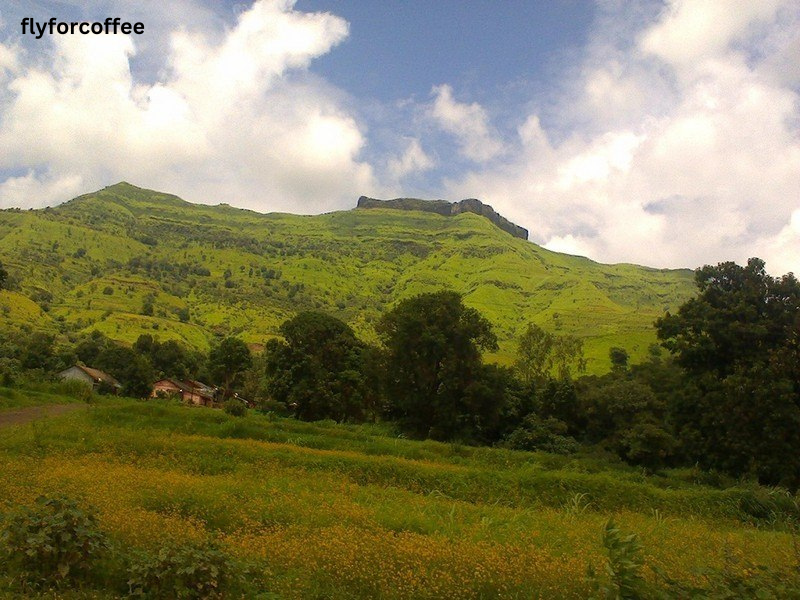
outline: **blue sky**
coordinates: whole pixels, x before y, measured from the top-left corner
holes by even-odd
[[[447,82],[460,92],[477,101],[486,102],[498,95],[506,96],[521,84],[527,91],[545,89],[557,79],[570,50],[577,53],[586,42],[594,11],[593,3],[581,0],[554,1],[510,0],[499,2],[495,0],[383,1],[299,0],[295,7],[299,10],[330,12],[342,16],[350,23],[350,35],[336,50],[319,59],[312,69],[357,96],[375,98],[386,103],[405,98],[426,98],[434,86]]]
[[[529,230],[534,243],[606,262],[633,262],[660,267],[687,267],[760,255],[772,272],[800,271],[800,8],[797,0],[665,0],[462,1],[250,0],[236,3],[207,0],[6,0],[0,16],[0,207],[52,205],[120,180],[175,193],[193,202],[226,203],[257,210],[314,213],[351,208],[360,194],[385,197],[407,195],[454,200],[477,196]],[[114,17],[146,23],[143,36],[21,36],[19,22],[25,16],[66,20]]]

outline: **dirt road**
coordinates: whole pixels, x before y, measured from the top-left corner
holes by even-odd
[[[85,404],[75,403],[77,404],[50,405],[27,407],[0,412],[0,428],[8,426],[22,424],[48,416],[56,416],[86,408]]]

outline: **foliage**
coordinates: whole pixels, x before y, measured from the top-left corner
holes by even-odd
[[[213,377],[222,384],[225,398],[231,394],[232,387],[238,376],[252,364],[252,357],[248,347],[240,338],[228,337],[212,347],[208,358],[209,368]]]
[[[574,374],[586,372],[586,361],[583,350],[583,342],[574,336],[550,334],[536,324],[529,323],[525,332],[518,341],[517,358],[514,366],[523,382],[528,385],[546,380],[553,373],[560,379],[569,379]]]
[[[231,398],[224,403],[224,412],[229,415],[236,417],[244,417],[247,413],[247,407],[245,403],[240,399],[236,398]]]
[[[24,507],[6,516],[0,538],[7,561],[23,571],[26,576],[34,582],[59,585],[71,579],[84,576],[94,563],[108,548],[107,537],[100,531],[94,514],[79,507],[76,501],[64,496],[47,497],[39,496],[33,507]]]
[[[695,277],[700,292],[697,298],[687,301],[675,315],[668,314],[656,323],[658,334],[691,379],[685,387],[692,392],[675,398],[673,413],[679,436],[688,456],[706,467],[714,467],[736,475],[753,474],[766,483],[800,487],[800,373],[797,365],[800,324],[800,283],[791,273],[777,279],[766,274],[763,261],[752,257],[744,268],[730,262],[698,269]]]
[[[141,554],[130,565],[128,573],[129,592],[131,596],[152,599],[208,599],[223,598],[243,585],[243,572],[240,566],[234,561],[214,543],[204,542],[200,543],[166,544],[154,554]]]
[[[593,591],[592,598],[598,600],[636,600],[646,597],[646,584],[641,572],[643,566],[642,547],[638,534],[632,534],[624,535],[611,518],[605,524],[602,538],[602,542],[608,556],[604,570],[604,577],[599,576],[590,569],[589,576],[591,586]]]
[[[497,410],[496,401],[476,389],[484,372],[481,360],[481,350],[496,349],[496,339],[487,320],[474,309],[465,306],[460,295],[454,292],[438,292],[419,295],[402,301],[382,318],[377,327],[387,355],[387,389],[391,413],[409,433],[417,437],[432,437],[436,439],[451,439],[461,436],[469,438],[476,434],[476,425]]]
[[[627,370],[629,359],[629,353],[624,348],[618,347],[612,347],[609,351],[609,356],[613,371],[617,372]]]
[[[2,290],[5,286],[6,282],[8,278],[8,274],[1,261],[0,263],[0,290]]]
[[[544,419],[532,414],[526,417],[520,426],[505,438],[503,446],[517,450],[540,451],[558,454],[570,454],[576,452],[579,446],[576,440],[566,434],[567,430],[566,424],[551,417]]]
[[[588,440],[594,443],[603,443],[629,462],[650,467],[662,466],[671,456],[675,447],[675,442],[666,424],[667,407],[648,386],[636,380],[612,378],[582,381],[581,410],[585,425],[585,434]]]
[[[800,283],[791,273],[779,278],[768,276],[763,260],[751,257],[745,267],[729,262],[705,266],[697,270],[695,279],[700,295],[685,302],[675,315],[667,314],[656,322],[658,336],[674,355],[681,366],[697,375],[710,373],[722,379],[738,368],[764,363],[772,352],[784,345],[800,310]]]
[[[349,421],[357,422],[376,417],[378,406],[375,379],[375,351],[359,340],[349,326],[335,317],[319,312],[306,311],[300,313],[283,324],[280,330],[284,340],[269,340],[265,352],[265,367],[268,393],[272,399],[290,407],[298,418],[305,420],[333,419],[340,422]]]
[[[141,398],[147,396],[150,392],[155,376],[151,363],[143,356],[139,354],[133,349],[109,341],[97,355],[92,366],[107,372],[116,378],[123,386],[122,391],[124,395]]]

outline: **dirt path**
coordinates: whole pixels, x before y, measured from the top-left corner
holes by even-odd
[[[37,419],[48,416],[56,416],[69,413],[86,407],[86,404],[74,403],[76,404],[52,405],[48,405],[28,407],[0,412],[0,428],[8,426],[24,424]]]

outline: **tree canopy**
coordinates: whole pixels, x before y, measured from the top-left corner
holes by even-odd
[[[798,344],[800,337],[800,284],[792,274],[777,278],[767,275],[763,261],[752,257],[744,267],[728,262],[699,269],[695,275],[700,295],[681,306],[676,315],[667,315],[656,322],[657,334],[689,376],[687,388],[696,390],[679,397],[672,412],[687,453],[701,464],[737,474],[752,473],[765,483],[780,483],[796,488],[800,483],[800,376]]]
[[[375,415],[377,392],[372,376],[373,372],[374,351],[358,339],[348,325],[334,317],[320,312],[306,311],[285,322],[280,329],[284,340],[270,340],[266,346],[265,368],[267,379],[267,390],[273,399],[285,403],[298,418],[305,420],[333,419],[339,421],[360,421]]]
[[[393,415],[413,436],[449,439],[460,437],[473,437],[494,418],[497,398],[487,398],[488,381],[483,377],[487,374],[481,360],[481,350],[497,350],[497,340],[488,321],[476,310],[465,306],[460,295],[451,291],[422,294],[402,301],[382,318],[376,328],[386,350],[387,372],[387,393]]]
[[[252,359],[250,350],[242,340],[234,337],[228,337],[212,347],[208,360],[210,372],[216,380],[221,382],[225,397],[230,395],[232,386],[239,375],[252,364]]]
[[[517,350],[517,360],[514,365],[515,369],[523,383],[529,385],[542,382],[555,373],[559,379],[569,379],[574,374],[583,373],[586,369],[586,362],[583,352],[583,344],[580,339],[569,335],[561,336],[547,332],[536,324],[529,323],[526,330],[519,339]]]

